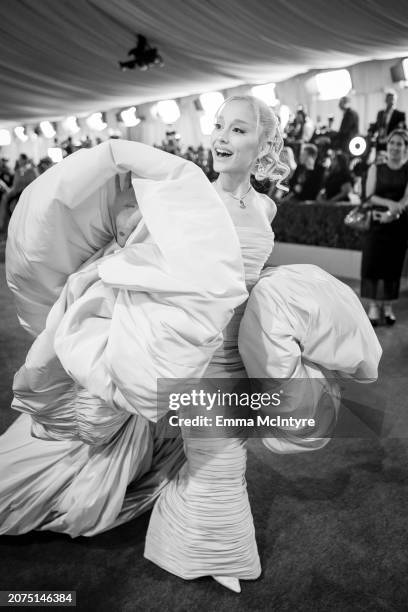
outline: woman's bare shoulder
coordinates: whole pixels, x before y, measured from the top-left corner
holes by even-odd
[[[259,193],[258,194],[262,200],[263,204],[265,207],[268,219],[271,224],[277,212],[277,208],[275,203],[268,195]]]

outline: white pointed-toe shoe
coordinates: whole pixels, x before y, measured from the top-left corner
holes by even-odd
[[[241,593],[241,588],[240,586],[239,579],[234,577],[220,576],[213,576],[214,580],[221,584],[227,588],[237,593]]]

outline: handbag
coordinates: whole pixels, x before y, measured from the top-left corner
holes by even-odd
[[[361,203],[360,205],[352,209],[345,217],[344,222],[346,226],[357,231],[364,232],[369,230],[370,228],[372,217],[372,212],[371,208],[364,207]]]

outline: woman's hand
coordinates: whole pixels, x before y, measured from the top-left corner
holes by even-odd
[[[123,247],[132,232],[138,224],[142,216],[138,206],[134,191],[131,184],[131,173],[127,173],[124,187],[121,191],[119,175],[115,176],[115,189],[116,193],[112,208],[112,213],[116,240],[119,246]]]
[[[401,208],[399,202],[397,202],[376,196],[371,196],[371,204],[373,205],[372,216],[373,220],[378,222],[382,224],[387,224],[392,222],[398,219],[401,213]]]
[[[371,203],[374,205],[381,206],[387,209],[386,211],[373,211],[373,218],[381,223],[389,223],[398,219],[403,209],[400,202],[391,200],[387,198],[383,198],[379,196],[373,195],[371,198]]]

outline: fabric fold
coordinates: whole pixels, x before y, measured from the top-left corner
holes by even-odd
[[[14,292],[21,323],[33,334],[40,333],[15,381],[15,409],[29,412],[52,435],[52,384],[55,394],[54,409],[61,421],[61,391],[71,397],[67,411],[67,421],[55,437],[68,436],[68,414],[72,414],[73,392],[66,388],[71,379],[79,391],[76,411],[83,414],[72,425],[74,440],[83,430],[84,413],[97,428],[97,422],[106,423],[94,437],[100,443],[103,429],[108,441],[128,417],[118,417],[118,410],[141,414],[156,422],[162,414],[157,411],[157,378],[200,378],[222,339],[222,332],[234,310],[247,297],[239,242],[228,212],[201,170],[191,162],[138,143],[111,140],[91,150],[78,152],[54,167],[27,189],[13,216],[7,253],[8,282]],[[109,211],[115,194],[112,190],[114,174],[130,170],[135,178],[132,182],[142,215],[143,232],[137,227],[122,250],[105,242],[113,237]],[[51,388],[44,392],[45,381],[51,381]],[[106,426],[111,417],[113,428]],[[87,392],[90,401],[83,401]]]
[[[278,453],[296,452],[319,449],[327,444],[334,429],[340,404],[340,388],[336,379],[349,379],[364,383],[374,382],[378,375],[378,366],[382,352],[379,342],[357,296],[349,287],[318,267],[312,265],[300,264],[265,269],[249,298],[239,331],[239,345],[240,353],[249,376],[260,380],[263,391],[272,393],[282,391],[283,403],[275,408],[271,407],[261,409],[272,416],[314,419],[316,425],[312,428],[306,425],[298,429],[279,427],[275,428],[276,437],[264,438],[265,445],[271,450]]]

